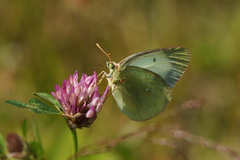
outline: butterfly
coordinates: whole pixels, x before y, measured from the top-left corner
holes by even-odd
[[[187,68],[190,60],[191,55],[187,48],[175,46],[171,47],[149,50],[137,53],[129,56],[118,63],[113,62],[109,54],[107,54],[110,60],[107,64],[110,72],[104,74],[108,81],[108,85],[112,88],[112,94],[117,104],[121,111],[131,119],[135,121],[144,121],[152,118],[156,116],[160,113],[164,111],[169,103],[172,97],[172,88],[180,78]]]

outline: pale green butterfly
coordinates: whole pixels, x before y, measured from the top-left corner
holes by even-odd
[[[124,59],[118,63],[113,62],[108,54],[107,54],[110,60],[111,61],[106,63],[111,73],[105,75],[112,90],[112,94],[117,104],[121,111],[131,119],[135,121],[142,121],[150,119],[156,116],[165,110],[172,96],[171,89],[180,78],[187,68],[190,60],[190,53],[187,48],[179,47],[175,46],[173,47],[149,50],[137,53],[130,56]],[[101,50],[100,46],[98,46]]]

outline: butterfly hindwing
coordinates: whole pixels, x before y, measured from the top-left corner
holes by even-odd
[[[134,66],[129,66],[120,72],[114,72],[113,75],[114,79],[112,87],[113,91],[113,95],[121,111],[131,119],[135,121],[141,121],[149,119],[157,115],[165,110],[171,98],[171,89],[161,77],[155,73],[149,71],[143,68],[138,67]]]

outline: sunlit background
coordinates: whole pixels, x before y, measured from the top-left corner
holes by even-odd
[[[144,122],[133,122],[119,110],[112,96],[109,96],[97,118],[91,127],[78,130],[79,142],[79,148],[91,144],[101,139],[118,137],[136,130],[148,124],[180,124],[182,129],[196,135],[202,136],[214,142],[230,146],[240,152],[240,41],[240,1],[234,0],[217,1],[163,0],[81,0],[39,1],[27,0],[23,1],[1,0],[0,5],[0,110],[0,131],[4,136],[10,132],[15,132],[21,135],[21,123],[26,118],[29,123],[28,139],[34,139],[30,123],[33,115],[37,121],[44,149],[47,159],[56,160],[67,159],[72,153],[72,139],[71,134],[64,120],[59,116],[51,116],[29,112],[27,109],[20,109],[3,103],[9,99],[15,99],[26,103],[29,98],[33,97],[34,92],[50,92],[55,90],[55,84],[60,84],[78,69],[79,73],[93,74],[94,69],[99,73],[103,70],[108,71],[105,65],[108,58],[95,46],[98,42],[106,52],[111,54],[112,59],[117,62],[130,55],[144,50],[174,46],[185,46],[191,51],[191,61],[185,74],[173,89],[173,98],[166,111],[174,108],[189,100],[198,99],[206,102],[203,107],[193,110],[187,110],[165,120],[161,120],[163,113],[152,119]],[[115,160],[132,159],[143,160],[147,159],[176,160],[192,159],[197,160],[223,160],[234,159],[230,156],[205,148],[200,145],[183,141],[181,147],[175,148],[153,144],[141,138],[136,137],[122,142],[111,152],[84,157],[83,160],[94,160],[103,159]],[[101,93],[107,85],[106,79],[99,85]],[[164,132],[160,137],[169,137]]]

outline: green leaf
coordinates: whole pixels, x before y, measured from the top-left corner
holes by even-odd
[[[27,139],[26,135],[27,131],[27,123],[26,119],[25,119],[22,124],[22,133],[25,139],[26,137]]]
[[[37,99],[35,98],[31,98],[28,102],[28,104],[23,103],[19,101],[13,100],[9,100],[4,103],[7,103],[16,107],[23,108],[30,108],[30,111],[32,111],[36,113],[51,114],[58,114],[62,113],[58,110]]]
[[[30,111],[32,111],[36,113],[51,114],[58,114],[62,113],[58,110],[57,110],[54,108],[43,102],[36,98],[31,98],[28,102],[29,105],[34,106],[34,108],[31,108]]]
[[[44,99],[45,99],[51,103],[55,105],[54,106],[57,110],[61,111],[61,106],[58,100],[55,98],[50,94],[46,93],[40,93],[42,92],[38,93],[34,93],[34,95],[42,97]]]
[[[36,107],[32,106],[26,104],[19,101],[13,100],[8,100],[4,102],[6,103],[16,107],[23,108],[34,108]]]
[[[6,143],[5,139],[1,133],[0,134],[0,157],[5,155],[6,147]]]

